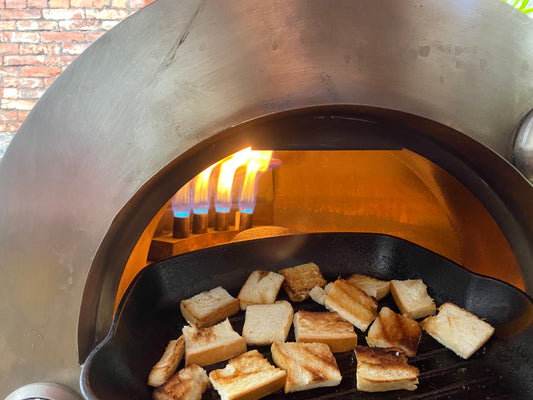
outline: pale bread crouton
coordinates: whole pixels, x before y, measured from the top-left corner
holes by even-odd
[[[247,351],[246,343],[244,338],[234,331],[228,319],[217,324],[206,328],[198,328],[195,326],[186,326],[182,329],[185,341],[185,366],[196,364],[200,366],[204,366],[229,359]]]
[[[330,282],[322,288],[323,287],[317,286],[313,287],[309,293],[310,296],[312,300],[323,306],[325,305],[325,300],[327,295],[331,289],[333,282]]]
[[[264,304],[248,305],[245,314],[245,320],[242,335],[248,345],[270,345],[275,341],[284,342],[286,339],[292,324],[293,316],[294,312],[291,304],[288,301],[283,300],[270,304]]]
[[[495,331],[494,327],[468,311],[452,303],[447,302],[439,307],[439,311],[437,315],[428,317],[421,322],[422,328],[432,336],[436,340],[447,348],[451,350],[461,357],[467,359],[485,344]]]
[[[342,378],[335,359],[328,345],[323,343],[284,343],[274,342],[271,347],[271,351],[274,362],[279,367],[287,371],[287,377],[284,389],[285,393],[301,391],[322,387],[330,387],[339,385]]]
[[[372,347],[392,347],[400,349],[409,357],[415,357],[422,334],[422,330],[418,322],[395,312],[387,307],[383,307],[370,327],[366,339],[368,345]]]
[[[328,310],[337,312],[343,318],[359,329],[364,332],[377,315],[377,302],[375,298],[366,294],[363,290],[349,283],[343,279],[337,279],[333,285],[325,300],[325,305]]]
[[[210,326],[223,320],[226,318],[235,314],[239,311],[239,304],[238,299],[233,298],[223,287],[219,286],[211,290],[200,293],[188,299],[181,301],[180,306],[181,313],[187,322],[201,328]]]
[[[320,312],[300,311],[294,314],[294,330],[296,342],[315,343],[324,343],[328,345],[333,353],[343,352],[353,350],[357,343],[357,334],[355,333],[353,325],[342,318],[336,312]]]
[[[238,295],[239,304],[241,310],[245,310],[248,304],[271,304],[275,301],[284,279],[283,275],[270,271],[254,270],[249,276],[242,287]]]
[[[356,346],[355,351],[357,361],[356,374],[357,390],[368,392],[379,392],[404,389],[411,391],[417,389],[419,371],[417,368],[408,364],[406,355],[396,349],[384,348],[374,348],[363,346]]]
[[[210,385],[209,379],[205,370],[197,365],[193,364],[182,369],[171,377],[165,384],[155,389],[153,393],[153,400],[201,400],[204,392]]]
[[[394,300],[400,311],[405,316],[414,319],[424,318],[426,316],[435,314],[436,310],[436,305],[432,298],[428,295],[426,286],[421,279],[412,279],[408,280],[391,280],[391,290]]]
[[[278,273],[284,276],[283,286],[290,299],[295,302],[300,302],[309,298],[309,292],[316,286],[323,287],[328,283],[323,277],[317,265],[313,262],[283,269],[278,271]]]
[[[350,283],[358,287],[366,292],[367,294],[376,298],[376,300],[380,300],[388,294],[390,290],[390,281],[383,281],[366,275],[358,274],[354,274],[349,277],[346,280]]]
[[[184,338],[182,334],[178,339],[169,341],[161,358],[154,366],[151,371],[148,378],[148,385],[155,387],[157,387],[165,383],[176,370],[184,355]]]
[[[225,368],[212,371],[209,375],[209,378],[213,387],[218,393],[222,400],[252,400],[264,397],[284,387],[287,375],[285,371],[272,365],[256,350],[251,350],[233,359],[229,360]]]

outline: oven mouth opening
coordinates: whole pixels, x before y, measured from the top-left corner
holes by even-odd
[[[506,161],[495,153],[457,131],[430,120],[396,111],[363,106],[344,106],[317,107],[295,110],[262,117],[230,128],[187,151],[144,185],[115,218],[93,262],[85,288],[80,315],[78,338],[80,363],[84,360],[94,346],[103,339],[109,330],[117,300],[136,272],[126,279],[128,265],[136,255],[139,246],[145,246],[138,260],[132,261],[137,267],[144,262],[153,236],[144,237],[143,232],[159,218],[158,214],[176,191],[207,167],[228,156],[249,146],[257,150],[273,150],[275,154],[303,154],[310,159],[319,154],[351,154],[364,155],[373,159],[386,158],[393,159],[416,175],[430,166],[439,171],[439,180],[434,188],[441,191],[442,178],[457,182],[454,188],[460,187],[476,201],[486,213],[500,239],[510,270],[515,269],[514,285],[530,288],[528,280],[521,281],[520,266],[529,263],[533,258],[530,245],[531,237],[523,233],[528,229],[517,216],[523,210],[504,183],[515,171]],[[458,193],[440,193],[441,198],[448,200]],[[500,171],[496,176],[493,169]]]

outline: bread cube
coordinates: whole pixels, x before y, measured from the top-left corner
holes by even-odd
[[[485,344],[495,331],[494,327],[468,311],[452,303],[447,302],[439,307],[439,311],[437,315],[428,317],[421,322],[421,327],[440,343],[461,357],[467,359]]]
[[[187,322],[201,328],[208,327],[225,319],[226,318],[235,314],[239,311],[239,300],[231,296],[223,287],[219,286],[211,290],[200,293],[188,299],[181,301],[180,306],[181,313]]]
[[[251,273],[238,294],[239,305],[241,310],[245,310],[248,304],[271,304],[275,301],[282,284],[285,278],[281,275],[271,271],[256,270]]]
[[[273,304],[264,304],[248,305],[245,314],[245,319],[242,336],[244,337],[248,345],[270,345],[275,341],[284,342],[286,339],[292,324],[293,316],[294,312],[292,306],[288,301],[278,301]]]
[[[403,315],[410,318],[415,319],[423,318],[429,315],[433,315],[436,311],[436,306],[433,300],[427,293],[427,287],[421,279],[413,279],[409,280],[391,280],[391,292],[396,304]]]
[[[317,265],[311,262],[311,263],[304,264],[280,270],[279,273],[284,276],[283,286],[289,297],[294,302],[300,302],[309,298],[309,293],[315,286],[324,287],[327,282],[323,277]]]

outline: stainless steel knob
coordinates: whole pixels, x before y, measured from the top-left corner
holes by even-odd
[[[514,152],[513,157],[515,166],[524,174],[526,178],[533,182],[533,109],[526,116],[518,128],[517,134],[514,145]]]
[[[80,396],[72,390],[62,385],[51,382],[38,382],[23,386],[8,395],[5,400],[26,400],[30,399],[61,400],[81,400]]]

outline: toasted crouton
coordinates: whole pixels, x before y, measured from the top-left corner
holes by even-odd
[[[174,375],[163,385],[155,389],[153,393],[153,400],[202,400],[202,395],[210,385],[209,379],[204,369],[194,364],[184,368]]]
[[[290,299],[295,302],[300,302],[305,300],[309,297],[309,293],[315,286],[324,287],[327,282],[323,277],[317,265],[311,262],[311,263],[304,264],[293,267],[283,269],[277,272],[284,276],[283,286]]]
[[[378,300],[382,299],[389,293],[390,289],[390,281],[383,281],[366,275],[358,274],[354,274],[349,277],[346,280],[350,283],[358,287],[363,290],[369,295],[374,297]]]
[[[309,293],[310,296],[314,301],[323,306],[325,305],[325,300],[327,295],[331,289],[333,282],[330,282],[323,288],[319,286],[315,286]]]
[[[368,295],[362,290],[343,279],[337,279],[333,285],[325,300],[325,305],[328,310],[337,312],[343,318],[364,332],[377,315],[377,302],[375,298]]]
[[[278,301],[273,304],[264,304],[248,305],[245,314],[245,320],[242,335],[245,339],[248,345],[269,345],[276,341],[285,342],[292,323],[294,311],[291,305],[287,300]]]
[[[181,301],[180,308],[183,316],[187,322],[201,328],[210,326],[221,321],[230,316],[236,314],[239,310],[239,306],[238,299],[233,297],[223,288],[220,286],[208,291],[200,293],[188,299]]]
[[[186,326],[182,329],[185,341],[185,365],[196,364],[200,366],[204,366],[229,359],[243,353],[247,350],[245,339],[234,331],[228,319],[208,328],[198,328],[195,326]]]
[[[320,387],[327,387],[336,386],[340,384],[342,378],[335,359],[328,345],[323,343],[284,343],[274,342],[271,347],[271,351],[274,362],[279,367],[287,371],[287,377],[284,389],[285,393],[295,392],[312,389]]]
[[[410,280],[391,280],[391,290],[394,300],[400,311],[405,316],[414,319],[424,318],[429,315],[433,315],[436,310],[436,306],[432,298],[428,295],[426,286],[421,279],[414,279]]]
[[[419,371],[416,367],[409,365],[406,357],[402,352],[395,349],[379,348],[372,348],[364,346],[356,346],[355,351],[357,361],[356,374],[357,386],[357,390],[368,392],[379,392],[403,389],[411,391],[417,389]]]
[[[328,345],[333,353],[343,352],[351,350],[357,345],[357,334],[355,333],[353,325],[342,318],[336,312],[319,312],[299,311],[294,316],[294,327],[295,337],[297,342],[316,343],[324,343]]]
[[[169,378],[176,370],[184,355],[184,338],[182,334],[178,339],[169,341],[168,345],[167,345],[163,355],[159,361],[155,364],[150,373],[148,379],[148,385],[155,387],[159,386],[166,382]]]
[[[256,350],[251,350],[229,361],[225,368],[212,371],[208,376],[213,386],[220,396],[222,400],[252,400],[261,398],[270,394],[284,387],[287,375],[285,371],[272,365]]]
[[[439,307],[439,311],[437,315],[428,317],[421,322],[421,327],[440,343],[461,357],[467,359],[479,349],[491,337],[495,330],[491,325],[468,311],[452,303],[445,303]]]
[[[387,307],[383,307],[369,329],[366,339],[368,345],[374,347],[394,347],[400,349],[409,357],[415,357],[422,333],[422,330],[418,322],[414,320],[396,313]]]
[[[239,303],[241,310],[245,310],[248,304],[271,304],[275,301],[284,279],[284,276],[271,271],[256,270],[251,273],[238,294]]]

